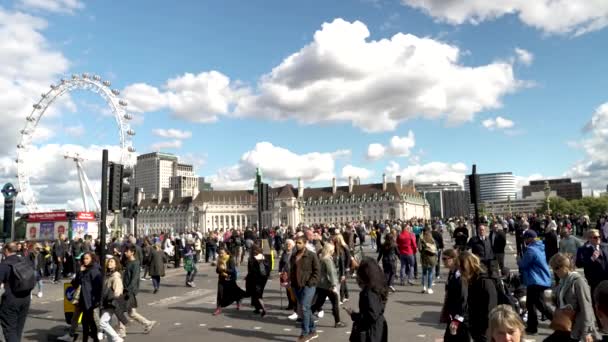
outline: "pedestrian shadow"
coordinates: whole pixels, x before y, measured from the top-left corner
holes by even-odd
[[[442,329],[440,322],[439,324],[440,318],[440,312],[430,311],[426,311],[421,313],[420,317],[416,317],[408,321],[410,322],[417,323],[418,325],[436,328],[438,329]]]
[[[253,309],[249,305],[241,310],[231,309],[226,310],[222,309],[221,315],[231,319],[260,322],[271,324],[274,324],[295,327],[299,326],[298,322],[288,320],[285,313],[276,306],[277,309],[272,311],[268,311],[266,316],[263,318],[258,314],[253,314]],[[191,312],[204,313],[211,315],[215,312],[215,307],[192,306],[193,307],[175,306],[171,306],[167,309],[172,310],[187,311]],[[275,307],[274,305],[266,305],[267,309]]]
[[[28,315],[32,315],[34,316],[46,314],[50,312],[49,310],[42,310],[30,308],[28,312]]]
[[[22,337],[24,341],[37,341],[42,342],[46,341],[49,342],[53,342],[58,341],[58,338],[64,335],[66,326],[64,325],[59,325],[48,329],[39,329],[29,330],[26,332],[24,332]]]
[[[282,334],[267,333],[259,330],[254,332],[250,330],[239,329],[227,328],[209,328],[210,331],[218,332],[243,337],[253,338],[258,340],[277,341],[291,342],[294,340],[294,336]]]
[[[402,305],[419,306],[443,306],[443,304],[441,303],[430,301],[409,301],[397,300],[399,301],[395,301],[395,303],[404,304]]]

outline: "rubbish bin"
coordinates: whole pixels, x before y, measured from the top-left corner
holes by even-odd
[[[64,286],[64,316],[67,324],[70,325],[72,321],[73,316],[76,309],[75,305],[72,303],[74,296],[76,292],[76,288],[73,287],[70,282],[67,282],[63,284]],[[81,323],[82,317],[82,313],[79,318],[79,324]]]

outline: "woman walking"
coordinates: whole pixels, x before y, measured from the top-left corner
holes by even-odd
[[[156,294],[159,290],[161,278],[165,276],[165,263],[168,262],[167,255],[161,249],[159,244],[155,244],[152,252],[150,256],[149,273],[152,279],[153,283],[153,294]]]
[[[246,291],[249,296],[251,296],[251,304],[255,309],[254,314],[260,314],[262,318],[267,314],[263,302],[263,294],[269,275],[270,269],[269,265],[262,252],[262,248],[255,243],[252,248],[251,255],[249,258],[247,267],[248,269],[248,273],[246,277]]]
[[[333,240],[335,249],[335,253],[334,262],[337,267],[339,278],[340,276],[340,284],[339,288],[340,294],[340,303],[347,302],[349,299],[349,295],[348,288],[346,280],[349,274],[351,266],[351,254],[349,249],[342,235],[338,233],[339,234],[335,235]]]
[[[317,314],[319,318],[323,318],[323,306],[327,298],[331,300],[333,314],[336,328],[345,327],[345,324],[340,320],[339,303],[339,281],[333,259],[334,251],[334,246],[331,244],[326,244],[323,248],[320,258],[320,278],[316,290],[316,300],[311,308],[312,312]]]
[[[445,297],[443,307],[441,314],[441,321],[447,324],[444,336],[444,342],[470,342],[470,336],[468,331],[467,311],[467,287],[462,284],[461,274],[459,268],[459,261],[457,252],[453,248],[443,251],[442,260],[445,266],[449,271],[447,281],[445,287]]]
[[[344,306],[344,310],[350,315],[353,322],[352,330],[349,340],[351,342],[388,342],[388,326],[384,317],[384,313],[388,295],[387,287],[381,270],[377,263],[372,258],[364,258],[357,270],[357,282],[361,290],[359,297],[359,312],[355,312],[350,308]]]
[[[38,289],[37,295],[38,299],[43,297],[43,282],[42,280],[44,276],[45,260],[44,256],[42,253],[42,245],[39,243],[35,243],[34,247],[32,251],[28,256],[33,265],[35,273],[36,279],[36,285]]]
[[[382,259],[382,268],[384,272],[386,285],[393,292],[395,292],[395,288],[393,286],[394,277],[396,272],[396,263],[399,253],[395,240],[394,236],[392,234],[388,234],[385,238],[385,240],[381,247],[379,248],[379,252],[377,260],[378,262]]]
[[[72,282],[72,286],[76,288],[80,287],[80,294],[78,304],[82,310],[83,342],[87,342],[90,336],[94,342],[99,342],[97,325],[94,319],[94,310],[99,307],[101,297],[103,284],[101,271],[99,266],[95,261],[95,255],[89,252],[82,255],[82,261],[79,272]]]
[[[143,280],[147,280],[147,277],[146,277],[149,273],[150,264],[151,256],[154,250],[153,244],[150,240],[148,236],[144,240],[142,251],[143,256],[143,260],[141,260],[141,265],[144,269],[144,273],[141,279]]]
[[[433,269],[435,268],[437,261],[437,247],[430,228],[426,227],[424,230],[423,234],[421,238],[420,252],[421,256],[422,274],[422,293],[433,294]]]
[[[292,239],[287,239],[286,242],[285,249],[282,254],[279,263],[279,267],[281,287],[285,288],[287,297],[288,303],[286,310],[291,310],[293,313],[289,317],[289,319],[294,320],[298,319],[297,308],[297,304],[295,294],[292,289],[289,282],[290,262],[289,262],[294,249],[295,243]]]
[[[102,292],[102,312],[100,320],[100,329],[108,335],[110,336],[112,342],[122,342],[124,341],[114,329],[110,323],[111,319],[114,314],[120,319],[123,324],[127,324],[128,320],[124,315],[126,304],[122,296],[124,292],[121,272],[122,268],[120,262],[115,258],[111,258],[106,261],[106,275]]]
[[[197,253],[195,247],[195,242],[192,238],[188,238],[186,246],[184,252],[184,268],[187,273],[186,276],[186,286],[191,287],[195,287],[194,280],[197,273],[197,269],[196,256]]]
[[[220,248],[216,271],[218,278],[217,303],[215,311],[213,315],[217,315],[221,314],[222,307],[226,307],[236,301],[237,305],[237,310],[240,310],[240,302],[246,295],[245,291],[238,287],[236,280],[237,271],[235,262],[233,258],[225,248]]]
[[[585,278],[580,274],[573,270],[573,265],[570,256],[567,254],[558,253],[551,258],[550,265],[555,275],[560,279],[556,294],[557,304],[552,327],[556,331],[543,341],[549,342],[558,341],[579,341],[592,342],[601,337],[596,328],[596,321],[592,303],[590,289]],[[555,320],[560,316],[564,318],[567,317],[567,321],[565,325],[554,323],[565,323],[559,319]],[[561,312],[563,313],[570,312],[569,314],[559,314]]]

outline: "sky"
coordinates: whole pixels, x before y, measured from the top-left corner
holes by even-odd
[[[217,189],[251,189],[256,167],[261,169],[265,179],[273,185],[296,184],[301,177],[306,186],[328,185],[335,176],[342,185],[350,177],[360,177],[363,182],[380,182],[383,175],[417,181],[455,181],[461,183],[475,163],[479,172],[513,172],[520,186],[535,178],[569,177],[582,182],[586,192],[605,190],[608,183],[608,77],[608,2],[601,0],[548,0],[526,1],[444,0],[238,1],[142,1],[18,0],[0,2],[0,111],[4,120],[0,128],[0,170],[3,181],[17,184],[16,149],[25,120],[49,85],[75,73],[94,73],[111,82],[132,114],[133,144],[139,153],[158,151],[173,153],[189,163]],[[100,149],[108,148],[116,159],[119,132],[110,109],[98,94],[78,89],[62,96],[49,107],[38,125],[25,168],[39,203],[46,208],[82,207],[75,164],[63,155],[76,152],[85,157],[84,167],[95,189],[100,188]]]

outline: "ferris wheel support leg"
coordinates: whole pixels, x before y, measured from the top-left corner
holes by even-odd
[[[82,173],[85,183],[94,201],[96,208],[98,212],[101,210],[100,203],[100,201],[99,201],[95,191],[94,191],[86,174],[83,169]],[[78,163],[81,169],[80,163]]]
[[[81,167],[79,163],[77,163],[77,171],[79,178],[79,182],[82,199],[85,212],[86,211],[88,211],[88,205],[85,192],[84,186],[85,186],[84,182],[84,178],[83,176],[84,172]]]

